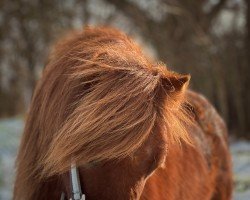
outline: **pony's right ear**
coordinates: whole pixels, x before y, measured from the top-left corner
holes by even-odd
[[[167,91],[168,94],[175,94],[182,93],[187,87],[189,83],[190,79],[190,75],[183,75],[175,73],[171,73],[171,74],[167,76],[162,78],[162,84],[163,88]]]
[[[168,102],[166,105],[168,105],[169,108],[172,107],[178,108],[182,103],[184,99],[186,89],[189,83],[190,79],[190,75],[181,75],[176,73],[172,73],[172,72],[167,75],[161,78],[161,87],[162,89],[160,90],[159,97],[164,99],[164,100]]]

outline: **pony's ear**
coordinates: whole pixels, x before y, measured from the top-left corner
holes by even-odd
[[[163,88],[167,91],[167,93],[171,95],[172,94],[179,94],[183,92],[187,87],[189,83],[190,79],[190,75],[183,75],[175,73],[172,73],[167,76],[162,78],[162,84]]]
[[[164,99],[164,100],[168,103],[164,104],[170,108],[179,108],[179,107],[182,103],[185,97],[185,92],[190,80],[190,75],[181,75],[176,73],[172,73],[172,72],[166,75],[167,76],[162,77],[162,83],[161,87],[162,89],[160,93],[159,91],[159,97]]]

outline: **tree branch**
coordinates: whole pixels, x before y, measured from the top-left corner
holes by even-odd
[[[155,24],[156,22],[152,19],[150,17],[146,12],[141,9],[136,5],[131,2],[124,0],[120,1],[114,0],[107,0],[105,1],[113,5],[119,10],[125,14],[125,16],[129,17],[135,24],[135,25],[139,27],[141,31],[149,31],[150,24]]]
[[[227,1],[228,0],[220,0],[211,10],[208,14],[208,18],[211,23],[212,21],[212,20],[216,18],[219,13]]]

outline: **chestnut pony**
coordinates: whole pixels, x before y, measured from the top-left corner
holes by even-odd
[[[71,198],[70,189],[69,170],[73,159],[79,170],[81,186],[87,200],[165,200],[226,200],[231,199],[232,184],[231,163],[227,141],[227,131],[223,121],[212,106],[200,95],[186,90],[190,77],[172,72],[162,63],[156,63],[144,55],[136,44],[124,34],[112,28],[87,28],[82,31],[72,33],[57,43],[52,51],[42,77],[35,90],[16,162],[17,171],[14,189],[14,200],[40,200],[59,199],[62,192],[66,194],[67,199]]]

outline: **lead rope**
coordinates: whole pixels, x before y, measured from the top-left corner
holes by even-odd
[[[72,198],[69,199],[72,200],[84,200],[86,199],[84,194],[82,194],[80,181],[79,176],[78,170],[74,162],[73,164],[72,162],[71,167],[70,174],[72,194]],[[65,195],[66,194],[62,193],[60,199],[61,200],[65,200]]]

